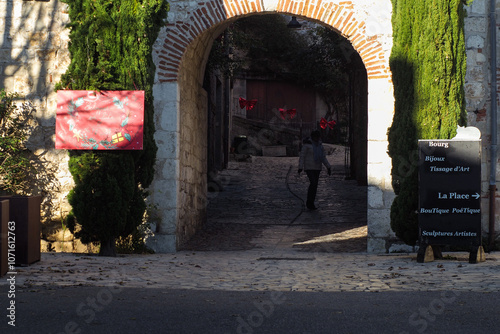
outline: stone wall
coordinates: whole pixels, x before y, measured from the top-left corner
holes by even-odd
[[[180,153],[179,162],[180,168],[179,181],[179,190],[177,206],[179,213],[177,224],[176,237],[176,250],[193,235],[203,224],[206,220],[207,190],[206,164],[207,148],[207,95],[200,85],[196,87],[183,86],[187,91],[182,100],[180,106],[181,113],[180,136]]]
[[[465,84],[466,104],[466,109],[468,113],[468,125],[479,128],[482,134],[482,219],[483,231],[488,231],[489,209],[490,196],[488,191],[491,162],[491,88],[491,48],[489,18],[489,14],[491,10],[489,0],[475,0],[467,9],[467,16],[465,20],[466,49],[467,57],[467,68]],[[500,23],[498,15],[500,7],[500,1],[497,0],[495,9],[497,23],[496,34],[497,61],[496,76],[499,75],[500,56],[498,46],[500,42]],[[495,218],[495,228],[497,235],[500,230],[500,197],[496,191],[495,200],[496,205]],[[496,182],[500,179],[499,161],[497,157]],[[496,104],[498,109],[498,84],[495,88],[497,99]],[[497,132],[499,127],[497,123]]]
[[[387,154],[387,128],[391,125],[393,114],[393,91],[388,61],[392,45],[391,0],[362,0],[342,1],[338,0],[308,1],[284,0],[225,0],[197,1],[173,0],[167,26],[163,29],[155,45],[154,57],[157,68],[154,90],[155,106],[156,140],[159,148],[155,179],[151,189],[150,205],[154,208],[152,235],[147,242],[159,253],[175,251],[204,221],[206,200],[206,94],[202,88],[203,70],[213,39],[233,21],[246,15],[273,13],[291,14],[329,26],[350,40],[366,67],[368,79],[368,235],[368,251],[383,252],[389,249],[394,235],[390,229],[389,211],[394,196],[391,186],[391,162]],[[65,197],[73,184],[67,168],[67,152],[54,150],[56,97],[54,86],[69,65],[68,32],[64,25],[68,23],[67,5],[57,0],[42,1],[0,0],[0,86],[10,92],[17,92],[26,100],[34,104],[38,125],[27,144],[33,153],[33,161],[38,165],[39,179],[34,181],[33,194],[43,195],[45,248],[55,249],[70,237],[57,231],[62,227],[61,218],[70,210]],[[475,0],[467,9],[466,27],[467,53],[466,93],[469,124],[479,128],[483,135],[483,223],[487,229],[488,211],[488,182],[490,162],[490,81],[488,0]],[[500,205],[495,213],[498,231]]]
[[[62,226],[62,219],[70,209],[65,196],[74,185],[67,167],[68,156],[66,151],[54,150],[56,98],[54,87],[69,64],[68,31],[65,27],[69,19],[66,4],[53,0],[48,2],[42,1],[0,0],[0,88],[5,88],[8,93],[18,93],[20,97],[19,103],[28,102],[33,104],[37,124],[26,145],[33,153],[30,158],[36,171],[36,177],[33,181],[31,195],[42,195],[42,236],[43,240],[42,249],[57,249],[63,241],[63,237],[58,231]],[[67,250],[82,250],[80,242],[74,243],[67,235],[64,240]],[[67,243],[69,239],[72,244],[70,248]]]
[[[223,30],[219,28],[207,33],[195,40],[185,52],[185,59],[179,71],[178,82],[162,81],[157,72],[157,81],[154,87],[156,121],[156,132],[155,136],[159,148],[158,152],[155,179],[151,187],[151,203],[155,209],[153,234],[148,237],[147,245],[157,252],[173,252],[194,234],[206,219],[207,167],[207,93],[202,87],[205,64],[213,41]],[[157,64],[162,64],[161,47],[154,54]],[[165,40],[166,31],[162,31],[158,40]]]

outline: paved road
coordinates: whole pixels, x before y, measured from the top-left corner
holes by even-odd
[[[217,334],[240,333],[295,334],[368,333],[498,333],[498,310],[500,306],[500,293],[444,292],[392,292],[374,293],[352,292],[326,292],[322,293],[269,291],[265,292],[220,291],[134,288],[124,288],[114,291],[106,288],[88,287],[70,287],[52,290],[44,290],[38,293],[28,292],[19,297],[19,315],[16,320],[16,329],[6,329],[5,323],[0,324],[1,333],[93,333],[97,334],[128,333],[191,333]]]

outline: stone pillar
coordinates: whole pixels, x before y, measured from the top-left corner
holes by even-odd
[[[388,141],[387,132],[392,123],[394,105],[393,90],[392,83],[385,79],[370,79],[368,83],[368,168],[367,174],[368,192],[368,210],[367,214],[368,236],[368,242],[367,251],[371,253],[385,253],[388,247],[387,240],[394,238],[394,234],[391,229],[390,224],[390,209],[394,196],[391,181],[391,169],[392,163],[390,158],[387,153],[388,147]]]
[[[150,189],[151,194],[148,202],[152,211],[151,221],[152,225],[151,229],[151,233],[146,239],[146,245],[158,253],[168,253],[176,251],[176,230],[178,218],[179,169],[179,116],[177,112],[180,102],[178,86],[177,82],[167,82],[154,85],[153,93],[155,104],[155,125],[156,127],[155,138],[158,148],[156,165],[155,166],[155,177]]]

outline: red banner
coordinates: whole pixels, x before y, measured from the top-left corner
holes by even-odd
[[[55,149],[98,150],[143,150],[144,98],[144,91],[87,91],[59,90],[57,94],[56,135]]]

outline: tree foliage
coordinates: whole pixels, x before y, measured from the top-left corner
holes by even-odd
[[[32,170],[32,166],[28,154],[29,152],[25,145],[31,129],[31,124],[34,117],[33,113],[34,109],[30,103],[23,103],[19,108],[15,103],[15,99],[19,96],[14,93],[9,93],[2,89],[0,92],[0,190],[10,194],[25,193],[28,189],[28,176]]]
[[[244,66],[250,74],[259,75],[273,76],[277,79],[283,79],[284,74],[294,71],[293,65],[293,61],[299,51],[307,47],[307,42],[304,37],[292,29],[288,29],[286,19],[281,15],[272,14],[270,15],[260,15],[243,18],[235,22],[232,31],[235,49],[243,53],[245,61]]]
[[[394,84],[395,112],[393,123],[389,131],[389,153],[392,159],[392,169],[393,187],[397,196],[392,204],[391,213],[391,226],[397,236],[410,245],[414,245],[418,238],[418,225],[417,216],[418,198],[417,149],[418,139],[448,139],[455,136],[457,125],[466,125],[464,86],[465,71],[464,16],[464,0],[393,0],[393,46],[390,59],[390,65]]]
[[[85,243],[100,241],[101,245],[100,255],[115,255],[115,238],[130,234],[142,221],[145,209],[146,188],[152,183],[157,148],[154,140],[153,103],[152,91],[155,69],[152,57],[153,44],[167,15],[168,5],[164,0],[120,0],[116,1],[98,0],[67,0],[71,25],[69,50],[71,55],[71,64],[58,85],[57,89],[90,90],[145,90],[144,138],[142,151],[70,151],[69,168],[76,185],[67,197],[73,209],[68,221],[68,228]]]
[[[332,92],[345,89],[350,58],[355,51],[347,40],[331,29],[322,26],[318,26],[305,33],[287,27],[287,22],[284,16],[273,14],[267,15],[252,16],[236,21],[230,30],[232,44],[239,53],[233,61],[241,65],[237,69],[245,69],[252,75],[270,77],[294,82],[316,89],[326,101],[332,96]]]
[[[291,82],[314,89],[328,106],[326,118],[332,114],[335,106],[345,104],[347,93],[348,73],[352,64],[352,56],[357,55],[349,41],[330,28],[318,26],[305,33],[287,27],[287,20],[283,15],[273,14],[248,16],[237,21],[220,36],[215,40],[207,64],[207,74],[217,69],[225,75],[231,75],[244,73],[249,76]],[[229,56],[229,49],[235,53]]]
[[[348,92],[349,72],[351,63],[351,57],[356,54],[349,41],[330,28],[320,26],[308,33],[307,47],[297,50],[297,54],[293,58],[294,78],[298,83],[309,87],[313,87],[329,108],[328,114],[332,113],[334,105],[344,102]]]

